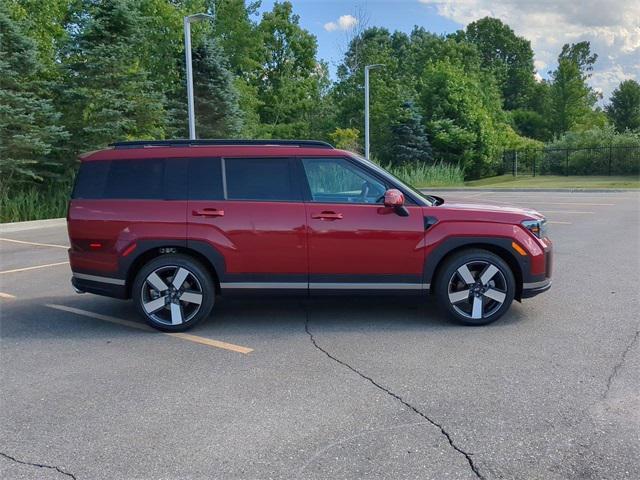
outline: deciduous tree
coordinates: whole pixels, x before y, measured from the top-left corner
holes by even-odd
[[[550,109],[549,114],[551,130],[554,134],[559,135],[583,123],[588,123],[598,96],[587,83],[594,63],[598,56],[590,53],[589,42],[581,42],[577,44],[564,45],[558,59],[558,67],[552,74],[550,97]]]
[[[507,110],[528,107],[534,84],[534,74],[533,51],[529,40],[516,35],[512,29],[497,18],[486,17],[467,25],[464,34],[464,38],[476,46],[480,54],[482,67],[488,70],[493,74],[500,89],[504,100],[504,106]]]
[[[606,107],[606,111],[611,121],[618,132],[623,132],[627,130],[634,131],[640,131],[640,85],[637,81],[629,79],[621,82],[612,94],[610,104]]]

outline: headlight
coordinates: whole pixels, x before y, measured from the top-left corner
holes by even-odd
[[[548,237],[547,224],[546,218],[541,220],[527,220],[522,222],[522,225],[530,231],[537,237],[542,239]]]

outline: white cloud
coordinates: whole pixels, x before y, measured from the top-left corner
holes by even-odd
[[[354,27],[357,22],[357,18],[351,15],[347,14],[348,15],[343,15],[338,18],[337,21],[332,21],[324,24],[324,29],[329,32],[337,30],[341,30],[345,31],[350,29]]]
[[[636,0],[562,0],[539,2],[528,0],[418,0],[422,3],[435,6],[439,15],[465,25],[486,16],[497,17],[510,26],[517,34],[530,40],[535,54],[535,66],[541,76],[547,76],[547,71],[555,68],[558,54],[563,44],[587,40],[591,42],[591,50],[599,55],[590,83],[593,87],[602,91],[606,100],[622,79],[631,78],[640,80],[640,1]]]

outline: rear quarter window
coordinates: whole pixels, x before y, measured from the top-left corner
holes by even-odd
[[[147,159],[143,160],[90,161],[82,163],[78,172],[72,198],[77,199],[154,199],[171,200],[186,199],[186,174],[187,162],[179,159]]]

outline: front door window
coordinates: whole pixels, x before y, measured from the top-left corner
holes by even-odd
[[[334,159],[303,159],[302,162],[308,182],[312,201],[323,203],[342,203],[369,204],[382,203],[386,188],[384,184],[374,177],[345,159],[336,158]]]

